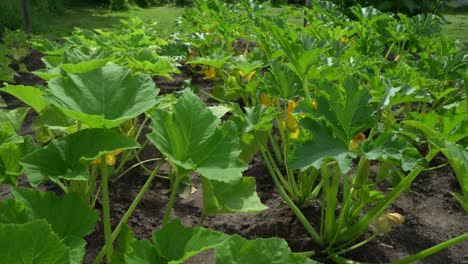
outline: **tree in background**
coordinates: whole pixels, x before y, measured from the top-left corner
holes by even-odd
[[[23,0],[23,13],[24,19],[25,31],[29,36],[31,33],[30,19],[29,14],[29,1],[27,0]]]

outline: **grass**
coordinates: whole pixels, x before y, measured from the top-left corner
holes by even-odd
[[[62,37],[70,35],[74,27],[86,28],[88,29],[107,28],[111,28],[119,24],[121,19],[128,19],[131,17],[139,17],[146,21],[154,21],[158,23],[163,35],[166,34],[171,33],[171,29],[173,29],[176,18],[182,15],[184,9],[175,7],[155,7],[144,9],[137,8],[125,11],[114,11],[112,12],[106,8],[86,7],[80,7],[67,10],[63,16],[58,16],[52,17],[39,26],[39,34],[53,38]]]
[[[444,18],[451,24],[443,24],[442,27],[442,32],[447,36],[453,38],[457,38],[463,42],[468,44],[468,11],[463,11],[465,12],[444,15]]]
[[[91,7],[81,7],[67,10],[63,16],[51,17],[37,27],[42,34],[47,37],[51,37],[55,38],[70,35],[74,27],[93,29],[98,28],[110,28],[118,24],[121,19],[126,19],[137,16],[144,20],[155,21],[160,25],[162,36],[173,32],[176,18],[182,15],[184,9],[176,7],[155,7],[144,9],[136,8],[125,11],[110,12],[107,8]],[[444,15],[445,19],[451,23],[442,25],[442,30],[445,35],[452,38],[457,38],[468,44],[468,34],[466,33],[468,29],[468,11],[463,10],[460,12],[454,12]],[[281,8],[271,8],[271,15],[277,15],[281,13]],[[303,23],[296,18],[292,18],[293,22]]]

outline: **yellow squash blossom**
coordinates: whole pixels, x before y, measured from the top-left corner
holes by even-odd
[[[106,154],[106,164],[110,166],[111,166],[115,165],[116,161],[116,156],[123,152],[121,151],[123,150],[119,150]],[[91,163],[95,165],[100,165],[101,163],[101,158],[99,158],[97,159],[92,161]]]
[[[215,68],[211,66],[212,67],[208,67],[210,68],[204,70],[203,72],[205,76],[204,80],[205,79],[208,79],[206,80],[212,79],[216,76],[216,72]]]
[[[253,76],[254,75],[256,71],[255,70],[251,72],[245,76],[244,72],[240,70],[239,69],[239,74],[241,77],[242,78],[248,77],[246,78],[250,81]]]
[[[296,120],[292,114],[294,110],[297,105],[296,102],[291,100],[291,101],[288,102],[287,107],[286,122],[283,122],[283,124],[288,130],[290,134],[290,138],[296,139],[299,137],[300,129],[296,121]]]
[[[266,94],[262,94],[260,99],[261,103],[262,104],[266,106],[271,106],[271,101],[270,97]]]
[[[190,49],[188,59],[191,60],[195,59],[194,58],[194,52],[191,50]]]
[[[315,100],[314,102],[313,100],[312,105],[315,110],[318,110],[318,106]]]

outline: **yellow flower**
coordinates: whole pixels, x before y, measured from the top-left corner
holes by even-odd
[[[295,118],[294,117],[292,114],[294,110],[297,105],[295,101],[291,100],[292,101],[289,101],[287,105],[286,122],[283,122],[283,124],[288,130],[290,134],[290,138],[291,138],[295,139],[299,137],[300,130]]]
[[[350,151],[354,149],[358,146],[360,142],[365,140],[366,138],[365,134],[361,133],[358,133],[349,143],[348,148]]]
[[[388,214],[384,214],[377,219],[375,223],[375,227],[376,227],[378,233],[381,233],[385,234],[391,231],[393,225],[398,224],[403,224],[404,222],[404,218],[401,214],[397,213],[386,213]]]
[[[119,150],[106,154],[106,164],[110,166],[111,166],[115,165],[116,161],[116,156],[123,152],[121,151],[123,150]],[[95,165],[100,165],[101,163],[101,157],[100,157],[97,159],[92,161],[91,163]]]
[[[194,56],[194,53],[191,49],[189,52],[188,60],[193,60]]]
[[[247,75],[247,79],[250,81],[253,76],[256,72],[255,70],[253,71],[248,74]],[[243,71],[239,70],[239,75],[242,77],[240,78],[245,78],[245,75]]]
[[[339,41],[343,43],[348,41],[349,39],[346,37],[343,36],[339,38]]]
[[[314,102],[313,100],[312,105],[315,110],[318,110],[318,106],[315,100]]]
[[[203,72],[205,76],[204,80],[205,79],[208,79],[206,80],[212,79],[216,76],[216,72],[215,68],[211,66],[212,67],[208,67],[210,68],[204,70]]]
[[[242,54],[245,55],[249,54],[249,53],[248,49],[245,49]]]
[[[271,101],[270,97],[266,94],[262,94],[260,99],[261,103],[262,104],[266,106],[271,106]]]

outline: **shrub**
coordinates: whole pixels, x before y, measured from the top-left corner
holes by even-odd
[[[375,0],[371,1],[367,0],[331,0],[336,4],[342,8],[346,10],[351,6],[355,5],[368,6],[373,6],[381,11],[397,13],[403,13],[407,15],[415,15],[423,13],[439,13],[442,8],[454,0]]]
[[[111,0],[111,4],[110,6],[112,10],[125,10],[129,9],[129,5],[128,0]]]

